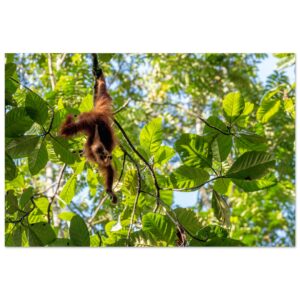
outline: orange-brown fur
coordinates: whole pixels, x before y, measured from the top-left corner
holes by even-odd
[[[76,122],[72,115],[67,116],[66,120],[62,125],[60,133],[66,137],[70,137],[80,132],[87,134],[87,139],[84,152],[87,159],[92,162],[97,164],[105,179],[106,192],[112,197],[112,202],[117,203],[117,198],[112,188],[114,177],[114,170],[111,164],[112,155],[111,154],[116,144],[116,140],[112,126],[113,119],[112,104],[112,100],[106,89],[105,79],[100,68],[97,73],[95,71],[96,80],[94,88],[94,108],[89,112],[82,113],[78,116],[78,120]]]

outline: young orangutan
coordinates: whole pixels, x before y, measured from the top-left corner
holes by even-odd
[[[94,108],[89,112],[81,113],[76,122],[72,115],[67,116],[66,120],[61,127],[60,134],[66,137],[70,137],[75,135],[80,132],[86,133],[87,137],[84,153],[87,159],[92,162],[97,164],[101,173],[105,179],[106,192],[112,197],[112,203],[117,203],[117,198],[112,188],[114,177],[114,170],[111,163],[113,150],[116,145],[116,140],[112,126],[113,121],[112,100],[107,91],[105,79],[101,68],[99,68],[96,54],[93,54],[93,72],[95,77],[94,96]]]

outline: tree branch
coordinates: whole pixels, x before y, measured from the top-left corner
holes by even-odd
[[[50,224],[51,221],[50,216],[51,207],[53,204],[55,198],[58,192],[63,175],[63,174],[65,170],[67,165],[65,164],[64,164],[60,171],[58,178],[57,185],[55,190],[54,193],[50,199],[50,201],[48,205],[47,211],[47,215],[48,223]]]
[[[56,81],[53,71],[52,64],[52,60],[51,53],[48,53],[48,67],[49,71],[50,79],[52,90],[54,90],[56,85]]]
[[[142,160],[149,170],[153,179],[156,191],[156,200],[157,198],[156,206],[154,210],[154,212],[156,212],[158,208],[160,203],[159,198],[160,200],[160,187],[157,180],[155,173],[152,167],[148,162],[137,150],[132,143],[124,130],[117,120],[115,118],[114,122],[117,126],[133,152]]]

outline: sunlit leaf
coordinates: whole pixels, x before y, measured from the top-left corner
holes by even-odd
[[[179,155],[180,155],[181,159],[185,165],[193,167],[211,167],[211,159],[212,159],[210,151],[209,145],[205,138],[195,134],[183,134],[175,143],[175,148]]]
[[[269,172],[269,168],[273,167],[275,162],[272,158],[272,155],[265,152],[252,151],[250,152],[246,152],[237,159],[226,174],[226,177],[231,178],[250,180],[261,178],[264,175]]]
[[[233,92],[226,95],[223,101],[223,105],[224,115],[227,120],[230,124],[234,122],[242,113],[244,111],[245,105],[244,100],[239,92]]]
[[[143,128],[140,134],[140,144],[147,153],[150,156],[155,154],[159,149],[161,145],[162,141],[162,119],[160,118],[155,118]]]
[[[48,108],[47,104],[41,97],[36,94],[32,92],[28,92],[26,96],[25,105],[27,114],[29,115],[31,119],[41,125],[45,123],[48,118]]]
[[[44,138],[40,143],[28,157],[28,165],[31,175],[35,175],[38,174],[39,171],[45,167],[48,161],[48,156],[47,149],[45,143],[46,143]]]
[[[186,188],[191,188],[196,187],[206,182],[209,178],[209,174],[204,170],[199,168],[195,168],[183,165],[182,165],[171,173],[170,178],[170,183],[172,187],[177,189]]]
[[[33,124],[33,120],[28,115],[25,107],[20,107],[10,110],[5,116],[5,136],[8,137],[17,137],[22,135],[27,131],[28,131]]]
[[[142,221],[143,231],[150,233],[152,237],[158,240],[166,241],[169,245],[173,245],[175,240],[176,235],[174,226],[166,216],[158,214],[159,213],[147,213],[142,217]]]

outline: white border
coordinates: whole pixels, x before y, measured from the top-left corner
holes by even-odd
[[[165,1],[161,0],[143,1],[118,1],[112,0],[103,2],[94,0],[78,1],[42,1],[34,0],[22,1],[17,0],[8,2],[0,1],[0,28],[1,32],[0,51],[0,88],[2,101],[4,101],[3,60],[3,52],[187,52],[295,52],[300,53],[298,44],[299,13],[296,7],[296,1],[289,0],[257,1],[222,1],[212,0],[204,4],[199,1]],[[108,297],[114,299],[193,299],[197,297],[205,299],[294,299],[299,297],[299,247],[290,249],[226,249],[222,248],[214,249],[58,249],[5,249],[3,235],[3,197],[1,197],[0,214],[0,261],[1,287],[0,294],[2,299],[28,299],[101,298]],[[1,196],[3,196],[3,168],[4,158],[3,154],[0,175]],[[297,240],[299,241],[299,218],[297,218]],[[4,120],[0,120],[2,138]],[[4,144],[1,138],[1,150],[4,155]],[[297,119],[299,120],[299,105],[297,100]],[[300,139],[297,130],[297,145]],[[297,171],[300,164],[297,159]],[[299,216],[299,204],[297,210]]]

